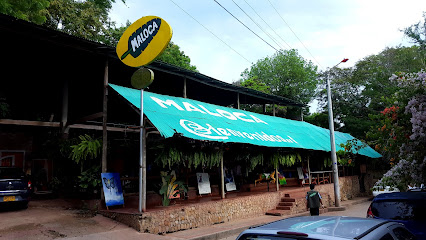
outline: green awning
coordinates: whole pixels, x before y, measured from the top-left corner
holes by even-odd
[[[158,130],[164,138],[168,138],[177,133],[185,137],[194,139],[234,143],[246,143],[255,145],[271,147],[298,148],[325,151],[330,151],[330,145],[329,130],[305,122],[292,120],[276,117],[230,108],[215,105],[189,99],[162,95],[144,91],[144,114]],[[140,91],[138,90],[110,84],[111,87],[136,107],[140,109]],[[335,132],[336,150],[340,149],[339,144],[344,143],[348,140],[354,139],[351,135],[339,132]],[[374,159],[382,156],[367,145],[357,153]]]

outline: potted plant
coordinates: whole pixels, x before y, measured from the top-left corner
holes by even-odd
[[[187,189],[181,181],[176,181],[176,176],[175,171],[171,171],[170,176],[168,172],[162,171],[160,172],[162,179],[162,186],[159,192],[163,197],[163,198],[162,202],[163,206],[169,206],[170,204],[171,199],[179,198],[180,196],[180,192],[181,190],[185,192],[186,194],[187,190]]]

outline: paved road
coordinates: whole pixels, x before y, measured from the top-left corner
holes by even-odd
[[[329,212],[325,214],[322,215],[324,216],[342,216],[361,217],[366,217],[366,214],[371,201],[367,201],[359,204],[354,205],[350,207],[344,211]],[[225,238],[221,238],[220,240],[235,240],[238,235],[239,234],[235,234]]]

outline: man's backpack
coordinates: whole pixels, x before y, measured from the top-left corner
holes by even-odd
[[[307,191],[307,195],[308,207],[311,208],[319,208],[320,206],[320,200],[319,195],[317,191],[309,191],[308,193]]]

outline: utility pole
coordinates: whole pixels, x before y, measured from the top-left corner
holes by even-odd
[[[335,205],[336,207],[340,207],[340,193],[339,180],[338,171],[337,160],[335,142],[334,125],[334,121],[331,96],[330,81],[329,74],[327,74],[327,89],[328,105],[329,125],[330,135],[331,155],[332,163],[333,179],[334,187],[335,201]],[[340,62],[332,68],[338,67],[337,66],[341,63],[343,63],[348,61],[349,60],[345,58]]]

